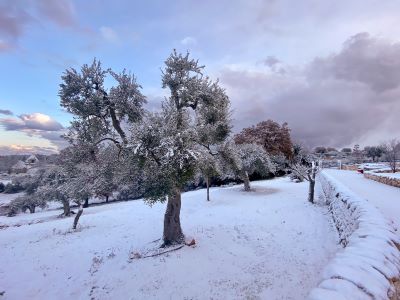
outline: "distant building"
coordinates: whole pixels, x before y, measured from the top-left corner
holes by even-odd
[[[19,173],[26,173],[28,168],[27,167],[26,163],[20,160],[16,163],[16,164],[11,167],[11,172],[14,173],[18,174]]]
[[[38,158],[34,155],[32,155],[26,159],[25,163],[28,165],[32,166],[38,164],[39,162]]]
[[[29,169],[33,169],[33,168],[37,167],[40,161],[39,160],[35,155],[30,155],[25,161],[19,160],[16,164],[11,167],[11,173],[17,174],[22,173],[27,173]]]

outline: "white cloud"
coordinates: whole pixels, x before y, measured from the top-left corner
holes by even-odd
[[[181,44],[186,46],[195,45],[197,44],[197,40],[194,37],[188,36],[186,37],[181,40]]]
[[[100,26],[100,32],[103,38],[107,41],[111,43],[118,43],[119,41],[119,37],[115,30],[114,30],[111,28],[106,26],[102,26],[101,28]]]

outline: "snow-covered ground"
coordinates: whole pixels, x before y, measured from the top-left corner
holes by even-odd
[[[331,218],[325,207],[307,203],[307,183],[292,183],[286,177],[274,180],[254,182],[255,191],[247,193],[242,191],[242,186],[211,189],[211,202],[206,202],[204,189],[183,194],[181,218],[184,233],[196,238],[196,247],[188,247],[156,257],[130,260],[130,253],[157,246],[156,240],[161,234],[165,204],[159,204],[149,207],[141,201],[118,203],[85,209],[79,230],[71,231],[72,218],[62,219],[55,218],[59,211],[49,211],[31,215],[23,215],[12,218],[0,217],[0,224],[26,224],[0,230],[0,291],[6,291],[2,299],[210,299],[304,299],[319,282],[322,270],[337,251],[337,234],[331,223]]]
[[[16,193],[12,194],[0,193],[0,205],[7,204],[19,196],[21,196],[25,193]]]
[[[383,184],[366,178],[361,174],[353,171],[330,169],[326,169],[323,171],[335,178],[356,194],[369,201],[377,207],[387,219],[394,222],[396,228],[400,230],[400,189],[398,188]]]

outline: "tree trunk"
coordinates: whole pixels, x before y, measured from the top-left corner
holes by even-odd
[[[64,213],[63,212],[64,216],[70,216],[70,205],[68,200],[63,200],[65,201],[62,201]]]
[[[314,203],[314,194],[315,184],[315,180],[310,180],[309,183],[309,188],[308,201],[312,203]]]
[[[83,208],[85,208],[89,207],[89,198],[86,198],[84,204],[83,203]]]
[[[208,175],[206,178],[207,192],[207,201],[210,201],[209,192],[209,185],[210,181],[209,183],[210,179]]]
[[[106,203],[110,202],[109,201],[109,195],[106,195]]]
[[[315,184],[315,180],[317,169],[315,162],[313,161],[312,163],[311,174],[308,175],[309,186],[309,190],[308,201],[312,203],[314,203],[314,196]]]
[[[246,191],[250,191],[251,187],[250,188],[250,183],[249,176],[247,171],[244,171],[242,177],[243,182],[244,180],[244,190]]]
[[[175,188],[174,192],[168,196],[167,206],[164,219],[163,243],[162,247],[168,246],[174,244],[180,244],[184,242],[184,236],[181,227],[180,220],[181,198],[181,192],[179,188]]]
[[[35,206],[28,206],[28,208],[30,212],[31,213],[35,213]]]
[[[76,229],[79,219],[83,212],[83,207],[80,201],[78,203],[77,201],[78,207],[79,207],[78,212],[75,217],[74,220],[73,225],[73,229]]]

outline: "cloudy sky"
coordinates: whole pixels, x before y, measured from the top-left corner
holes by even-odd
[[[60,109],[57,93],[62,72],[69,67],[79,68],[82,64],[91,62],[95,56],[106,66],[118,71],[125,68],[135,73],[152,107],[156,107],[165,92],[161,89],[160,70],[165,59],[174,48],[184,52],[188,50],[206,66],[206,72],[214,79],[219,78],[231,99],[235,130],[270,118],[280,122],[288,122],[294,137],[312,146],[323,145],[337,147],[376,144],[393,137],[400,137],[400,2],[396,0],[375,1],[371,0],[306,0],[302,1],[280,0],[163,1],[47,0],[0,0],[0,153],[31,152],[53,152],[64,144],[60,136],[72,117]]]

